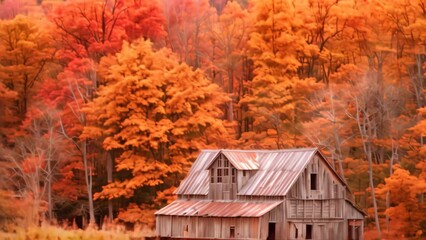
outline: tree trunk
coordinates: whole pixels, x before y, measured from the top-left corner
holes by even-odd
[[[92,174],[92,170],[91,165],[89,168],[87,153],[87,140],[82,141],[82,148],[84,168],[86,186],[87,190],[89,206],[89,217],[90,217],[89,221],[89,225],[90,227],[94,227],[96,223],[95,220],[94,210],[93,197],[92,187],[93,183]]]
[[[375,222],[377,231],[378,231],[379,239],[381,239],[381,232],[379,220],[378,215],[378,211],[377,202],[375,196],[374,188],[373,173],[372,150],[372,146],[371,137],[372,139],[371,132],[372,128],[371,123],[368,118],[368,113],[363,109],[363,123],[361,123],[360,114],[360,108],[358,100],[358,96],[356,99],[356,114],[357,112],[356,118],[360,133],[362,139],[363,149],[368,161],[368,165],[369,183],[371,190],[371,195],[373,203],[374,211]]]
[[[53,215],[53,209],[52,190],[52,174],[53,176],[52,167],[52,163],[51,163],[53,155],[52,153],[53,149],[53,123],[49,123],[52,125],[50,126],[49,127],[49,140],[48,147],[47,166],[47,175],[48,173],[47,180],[47,184],[48,204],[48,219],[50,225],[52,223]]]
[[[392,155],[390,160],[389,169],[389,177],[391,177],[393,173],[393,165],[398,158],[398,146],[396,145],[394,140],[392,140]],[[390,206],[390,191],[387,191],[386,194],[386,208],[387,210]],[[389,234],[390,228],[390,220],[388,214],[386,214],[386,223],[387,231]]]
[[[113,158],[114,160],[113,152],[111,151],[109,151],[107,157],[107,178],[108,184],[112,183],[113,177]],[[108,220],[110,223],[113,219],[113,208],[112,199],[108,199]]]

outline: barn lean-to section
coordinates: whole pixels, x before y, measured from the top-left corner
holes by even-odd
[[[178,200],[156,212],[157,233],[160,238],[219,239],[362,239],[364,213],[357,208],[353,201],[352,194],[343,180],[325,159],[318,149],[293,149],[289,150],[206,150],[201,152],[187,176],[176,191]]]

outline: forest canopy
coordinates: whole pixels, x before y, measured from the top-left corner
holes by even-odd
[[[1,0],[0,5],[0,228],[7,231],[11,225],[34,226],[42,222],[87,221],[90,225],[101,224],[102,218],[131,225],[139,223],[154,227],[153,212],[174,200],[173,192],[185,176],[201,149],[225,148],[234,149],[275,149],[317,147],[327,156],[331,164],[345,179],[355,196],[355,201],[368,215],[366,232],[375,236],[426,236],[426,77],[426,4],[420,0],[297,0],[143,0]]]

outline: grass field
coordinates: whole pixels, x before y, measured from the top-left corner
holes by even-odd
[[[154,234],[151,230],[145,229],[130,231],[123,230],[122,228],[117,228],[109,230],[98,230],[88,229],[84,230],[80,229],[64,229],[59,227],[53,226],[43,226],[41,227],[32,227],[25,229],[17,227],[13,233],[7,232],[0,232],[0,239],[5,240],[143,240],[147,237],[151,237]]]

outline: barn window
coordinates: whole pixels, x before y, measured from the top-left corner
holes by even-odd
[[[232,183],[236,183],[236,169],[232,168]]]
[[[218,167],[222,167],[222,158],[219,158],[218,161],[217,165],[218,163]]]
[[[230,238],[235,238],[235,226],[230,226]]]
[[[310,189],[312,190],[316,190],[318,189],[317,182],[317,175],[316,173],[312,173],[310,176]]]
[[[229,162],[230,161],[226,160],[224,162],[224,167],[229,167]]]
[[[307,225],[306,226],[306,239],[312,239],[312,230],[313,226],[309,224]]]
[[[214,183],[214,169],[211,169],[211,183]]]
[[[338,197],[338,185],[337,184],[333,184],[333,197],[336,198]]]
[[[243,175],[245,178],[246,174],[246,171],[244,169],[243,171]]]
[[[229,169],[224,169],[224,176],[228,176],[229,174]]]
[[[217,169],[217,182],[220,183],[222,182],[222,169]]]

